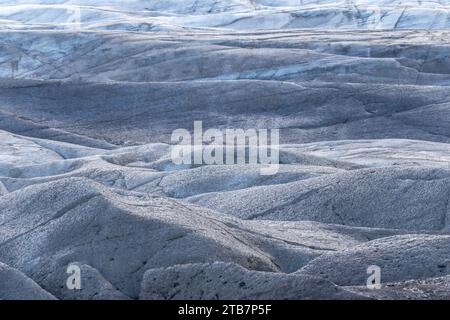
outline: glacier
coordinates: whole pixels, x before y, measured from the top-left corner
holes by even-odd
[[[0,299],[66,299],[71,300],[270,299],[448,299],[450,295],[450,29],[450,1],[348,0],[166,0],[0,0]],[[203,121],[204,128],[280,129],[280,163],[277,175],[261,176],[259,165],[175,165],[171,158],[171,132],[182,127],[191,131],[194,121]],[[368,267],[375,265],[381,268],[381,290],[370,290],[366,285]],[[66,286],[68,265],[79,268],[83,287],[72,291]]]

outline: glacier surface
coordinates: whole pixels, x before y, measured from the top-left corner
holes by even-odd
[[[131,0],[0,0],[0,299],[448,299],[450,270],[450,1],[292,0]],[[261,176],[259,165],[174,165],[171,159],[171,133],[178,128],[192,129],[193,122],[202,120],[205,128],[280,128],[280,166],[277,175]],[[367,268],[373,264],[381,267],[381,290],[366,289]],[[69,290],[66,285],[68,265],[77,266],[81,272],[82,290]]]

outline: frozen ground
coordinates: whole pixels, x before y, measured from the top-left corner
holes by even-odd
[[[0,298],[7,299],[449,299],[450,295],[450,60],[449,1],[296,1],[292,0],[220,1],[86,1],[0,1]],[[280,128],[280,167],[277,175],[261,176],[259,165],[175,166],[170,159],[170,134],[177,128],[192,129],[194,120],[202,120],[205,128]],[[65,287],[69,263],[81,268],[82,290],[72,291]],[[367,267],[380,266],[382,287],[379,291],[366,289]],[[82,30],[74,30],[70,19],[75,8],[81,6]]]

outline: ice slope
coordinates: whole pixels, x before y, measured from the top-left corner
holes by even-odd
[[[448,282],[450,191],[450,110],[449,1],[210,1],[62,1],[0,1],[0,299],[324,299],[449,298]],[[174,165],[170,157],[170,135],[175,128],[192,129],[193,120],[203,120],[204,128],[280,128],[281,139],[279,172],[273,176],[260,176],[260,165]],[[376,292],[366,291],[367,266],[375,264],[382,268],[382,289]],[[83,289],[74,292],[65,287],[68,265],[80,267]]]
[[[252,1],[248,0],[218,1],[214,0],[126,1],[91,1],[87,0],[67,1],[38,0],[34,1],[15,1],[8,0],[0,2],[0,17],[5,28],[70,28],[74,19],[74,13],[81,9],[81,22],[83,27],[89,29],[137,30],[143,31],[156,30],[171,30],[179,28],[273,29],[286,28],[337,28],[392,29],[440,29],[450,27],[449,12],[450,5],[448,1],[401,1],[397,0],[385,1],[356,0],[340,1],[306,1],[288,0],[284,1],[262,0]]]
[[[112,150],[89,148],[71,144],[33,138],[1,132],[0,164],[0,181],[5,191],[0,197],[0,261],[21,272],[50,294],[60,299],[197,298],[250,298],[320,298],[355,299],[364,298],[364,294],[350,292],[345,286],[362,284],[356,278],[349,282],[333,278],[331,282],[321,279],[324,273],[316,273],[317,265],[331,253],[349,255],[348,262],[364,247],[387,241],[420,239],[423,263],[416,263],[410,278],[421,278],[420,272],[430,269],[425,261],[429,257],[446,260],[438,251],[434,241],[440,240],[445,247],[448,236],[430,236],[430,216],[423,212],[404,222],[400,218],[386,225],[378,214],[383,211],[383,202],[374,203],[374,211],[359,217],[365,221],[357,228],[352,220],[331,224],[320,223],[320,217],[287,221],[288,215],[281,215],[270,221],[237,218],[193,204],[174,196],[174,190],[211,196],[209,180],[222,182],[217,187],[223,192],[255,190],[253,185],[271,185],[272,191],[287,186],[285,197],[298,195],[292,183],[312,182],[321,177],[327,180],[329,185],[339,186],[344,181],[338,177],[345,172],[350,176],[358,173],[350,167],[339,169],[329,164],[304,165],[294,156],[272,180],[264,180],[248,172],[246,167],[232,166],[224,168],[209,166],[193,169],[180,167],[166,171],[158,165],[170,152],[170,146],[161,144],[119,148]],[[66,267],[70,264],[79,264],[87,284],[81,291],[71,291],[60,285],[67,279]],[[233,289],[221,293],[206,284],[214,274],[221,274]],[[448,162],[424,162],[444,184]],[[448,150],[445,144],[429,143],[429,157],[437,159]],[[197,269],[205,270],[207,278],[195,278],[193,287],[182,280]],[[390,281],[404,280],[408,271],[393,269]],[[380,246],[379,259],[385,254],[396,254],[396,246]],[[391,143],[408,153],[412,142],[396,140]],[[423,154],[410,152],[405,167],[411,160],[421,164]],[[378,189],[388,188],[389,179],[374,171],[380,182]],[[353,189],[334,193],[357,196],[366,191]],[[173,280],[155,282],[155,273],[165,277],[168,271]],[[379,146],[375,159],[390,155],[389,147],[382,151]],[[407,209],[410,196],[399,199],[399,205]],[[439,273],[427,271],[426,276],[446,274],[446,270],[438,267]],[[404,195],[404,191],[390,189],[391,197]],[[304,153],[309,146],[298,145],[297,154]],[[262,282],[271,293],[268,297],[260,287]],[[2,286],[1,294],[9,296],[10,290]],[[290,145],[282,152],[293,153],[294,146]],[[184,289],[174,290],[172,283],[177,283]],[[372,166],[368,153],[364,165]],[[318,197],[313,192],[303,199]],[[290,289],[285,291],[285,283],[290,283]],[[329,196],[325,193],[320,193],[323,200]],[[305,206],[298,202],[297,211]],[[235,197],[230,203],[241,203]],[[287,275],[298,270],[300,275]],[[426,180],[435,183],[428,174]],[[250,198],[242,203],[253,203]],[[39,293],[43,298],[52,296]],[[251,191],[264,197],[264,193]],[[431,264],[443,264],[432,260]],[[324,264],[324,270],[332,271]],[[17,149],[24,151],[19,156]]]

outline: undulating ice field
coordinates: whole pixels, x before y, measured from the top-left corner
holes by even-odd
[[[0,0],[0,299],[450,299],[450,0],[431,1],[311,0]],[[277,175],[261,175],[259,164],[175,166],[171,156],[171,133],[178,128],[192,129],[195,121],[203,121],[203,128],[280,129],[280,166]],[[68,266],[76,266],[81,272],[81,290],[70,290]],[[366,286],[372,265],[381,270],[381,288],[374,290]]]

